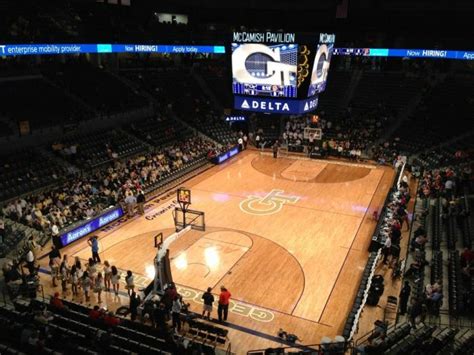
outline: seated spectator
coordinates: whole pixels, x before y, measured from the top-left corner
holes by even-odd
[[[414,235],[415,238],[422,235],[426,235],[426,231],[422,225],[421,225],[415,230]]]
[[[97,304],[94,308],[89,311],[89,318],[93,319],[94,320],[98,320],[102,318],[104,314],[103,313],[98,305]]]
[[[166,320],[167,316],[169,313],[166,309],[165,303],[161,302],[160,302],[158,306],[159,307],[154,308],[153,315],[153,322],[155,326],[159,329],[164,330],[167,328],[166,324]]]
[[[461,254],[460,256],[461,260],[461,266],[464,267],[474,262],[474,253],[471,249],[465,248]]]
[[[356,348],[356,353],[359,354],[375,354],[380,353],[382,352],[385,345],[385,340],[386,336],[383,332],[382,334],[377,334],[377,336],[373,337],[369,340],[367,345],[362,345]]]
[[[53,320],[54,318],[51,313],[46,310],[46,308],[38,310],[35,313],[34,320],[45,325],[49,323],[48,322]]]
[[[465,283],[465,284],[469,284],[471,279],[474,275],[474,262],[468,264],[464,267],[461,270],[461,275]]]
[[[108,312],[104,317],[104,324],[105,324],[110,327],[114,327],[120,324],[120,320],[119,318],[114,316],[113,312]]]
[[[390,235],[391,236],[392,244],[397,245],[401,244],[400,243],[401,237],[402,236],[401,231],[400,229],[394,229],[392,228]]]
[[[59,231],[76,222],[95,216],[105,208],[116,204],[124,199],[126,191],[130,191],[135,196],[144,184],[153,184],[168,174],[182,168],[185,164],[189,164],[211,152],[217,155],[221,149],[213,143],[196,136],[189,139],[162,147],[151,153],[139,155],[124,162],[120,161],[114,161],[107,166],[86,176],[76,174],[59,186],[6,204],[2,209],[2,214],[9,218],[52,235],[59,235]],[[114,157],[113,147],[108,145],[111,157]]]
[[[413,251],[416,249],[423,249],[424,247],[424,246],[428,240],[428,239],[425,235],[421,235],[413,239],[412,240],[411,247],[411,251]]]
[[[375,333],[371,336],[367,339],[373,338],[377,338],[376,337],[387,333],[388,325],[390,325],[386,322],[382,322],[384,321],[376,320],[378,321],[374,322],[375,328],[374,327],[374,332]],[[377,334],[379,335],[375,336],[374,335],[375,334]]]
[[[425,261],[416,260],[412,263],[411,263],[409,268],[405,273],[405,277],[411,277],[415,275],[417,275],[421,268],[425,266],[427,262]]]
[[[430,294],[432,295],[427,296],[427,303],[428,311],[433,314],[437,314],[439,311],[440,306],[441,308],[443,297],[442,290],[440,289],[436,289]]]
[[[65,308],[63,303],[61,299],[58,297],[60,296],[58,292],[56,292],[52,298],[51,297],[50,303],[53,307],[59,309],[63,309]]]

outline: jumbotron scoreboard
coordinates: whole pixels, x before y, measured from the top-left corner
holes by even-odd
[[[234,32],[231,44],[232,80],[232,89],[234,96],[234,108],[238,110],[272,113],[300,114],[313,111],[317,108],[319,96],[325,89],[328,78],[328,72],[334,47],[335,35],[323,33],[312,35],[276,32]]]

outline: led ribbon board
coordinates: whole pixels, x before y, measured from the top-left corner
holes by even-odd
[[[0,44],[0,56],[41,55],[73,54],[96,53],[153,53],[178,54],[191,53],[226,54],[225,46],[219,45],[189,45],[133,44]],[[334,48],[332,55],[338,56],[342,55],[357,56],[388,57],[425,58],[437,59],[474,60],[474,51],[466,50],[413,49],[381,48]],[[288,36],[284,37],[273,35],[274,40],[293,40],[294,36]]]
[[[181,54],[190,53],[194,54],[201,53],[208,53],[221,54],[225,53],[225,47],[216,45],[161,45],[155,44],[151,45],[147,44],[0,44],[0,56],[38,55],[80,54],[87,53],[158,53]]]
[[[335,48],[333,54],[334,55],[349,56],[384,57],[395,57],[418,58],[444,59],[467,60],[474,60],[474,51],[459,51],[449,50],[427,49],[400,49],[378,48]]]
[[[123,211],[121,207],[116,207],[111,210],[107,211],[96,217],[86,221],[75,227],[66,232],[63,232],[60,236],[60,240],[63,247],[83,237],[88,234],[93,232],[118,219],[123,216]]]

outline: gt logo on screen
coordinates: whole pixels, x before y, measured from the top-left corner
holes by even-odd
[[[318,48],[315,57],[312,70],[311,81],[310,86],[308,92],[308,96],[312,96],[320,93],[325,90],[326,83],[329,70],[331,57],[333,48],[332,44],[330,45],[322,44],[318,46]]]
[[[262,216],[265,215],[270,215],[279,212],[285,203],[290,203],[294,204],[299,200],[299,196],[293,196],[283,195],[284,191],[280,190],[274,189],[265,196],[261,197],[252,195],[248,197],[240,203],[240,209],[244,212],[250,214]]]
[[[274,48],[261,44],[242,44],[232,52],[232,63],[233,77],[240,83],[271,85],[291,85],[290,77],[296,74],[298,66],[281,62],[280,48]],[[249,70],[250,67],[265,67],[264,71],[253,75]]]

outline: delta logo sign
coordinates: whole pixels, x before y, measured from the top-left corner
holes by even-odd
[[[301,114],[313,111],[318,107],[318,97],[313,97],[308,99],[302,100],[279,99],[269,98],[251,97],[235,95],[234,98],[234,108],[240,110],[256,112],[287,114]]]

